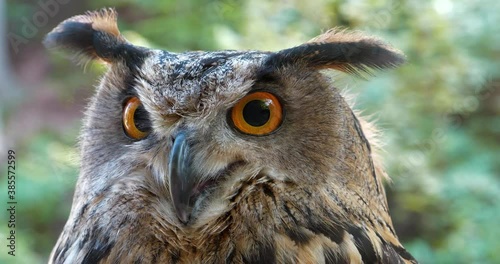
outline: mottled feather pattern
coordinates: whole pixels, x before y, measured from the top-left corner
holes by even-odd
[[[356,114],[341,93],[321,70],[338,70],[356,74],[373,69],[391,68],[404,62],[404,55],[381,41],[358,33],[332,30],[300,46],[276,52],[259,51],[171,52],[134,46],[122,37],[116,25],[116,10],[104,9],[65,20],[47,36],[45,43],[48,47],[65,49],[90,59],[103,62],[109,67],[87,109],[80,138],[81,168],[70,216],[50,257],[49,263],[417,263],[399,242],[392,224],[383,183],[385,173],[375,153],[372,125]],[[263,136],[253,136],[239,132],[228,120],[234,105],[246,96],[257,91],[275,94],[283,108],[283,119],[276,131]],[[135,139],[126,135],[123,123],[124,107],[130,97],[136,97],[141,101],[140,121],[150,130],[145,138]],[[178,171],[189,171],[179,179],[192,177],[196,180],[187,204],[180,203],[172,180]],[[173,156],[177,145],[187,148],[189,156],[184,157],[189,170],[174,170]],[[189,210],[187,216],[178,208]]]
[[[180,263],[222,263],[229,259],[231,263],[324,263],[361,263],[360,259],[365,263],[414,263],[409,255],[400,244],[395,245],[382,239],[379,235],[371,236],[367,233],[374,233],[372,223],[349,217],[349,209],[342,205],[337,205],[334,199],[338,199],[338,194],[334,197],[327,189],[320,195],[311,194],[305,198],[301,192],[288,193],[295,186],[282,185],[274,182],[264,175],[260,175],[243,186],[233,202],[234,208],[208,225],[214,224],[220,228],[189,230],[174,228],[167,223],[159,224],[148,208],[158,206],[149,203],[152,197],[144,189],[139,192],[145,192],[142,197],[123,197],[123,194],[110,201],[103,197],[95,204],[86,207],[102,208],[98,211],[82,210],[79,218],[88,219],[91,215],[97,222],[88,224],[89,228],[76,237],[76,241],[66,240],[68,244],[61,244],[55,254],[56,259],[62,260],[69,256],[76,256],[74,260],[81,259],[82,263],[94,263],[83,260],[99,260],[103,263],[112,263],[115,259],[121,263],[130,261],[131,256],[140,257],[141,263],[168,263],[173,256]],[[122,189],[120,193],[132,193],[132,190]],[[241,214],[248,217],[235,222],[234,218],[241,218]],[[109,230],[120,230],[119,234],[113,234]],[[123,214],[117,215],[112,212],[118,210]]]

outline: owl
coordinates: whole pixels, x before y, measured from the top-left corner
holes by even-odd
[[[355,112],[338,88],[334,87],[330,70],[355,74],[394,67],[404,62],[404,55],[378,39],[342,30],[330,30],[302,45],[275,52],[253,51],[194,51],[179,53],[136,46],[128,42],[118,31],[116,10],[103,9],[67,19],[48,34],[44,42],[47,47],[70,51],[81,61],[99,61],[108,67],[87,108],[80,138],[81,165],[70,215],[50,257],[49,263],[417,263],[399,241],[391,221],[383,183],[385,173],[376,154],[372,126]]]

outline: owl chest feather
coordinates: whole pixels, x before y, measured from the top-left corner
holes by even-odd
[[[388,238],[394,237],[388,229],[379,225],[373,226],[374,221],[366,223],[357,218],[352,218],[346,206],[338,203],[327,190],[323,192],[310,192],[295,188],[292,183],[288,186],[270,181],[246,186],[231,202],[231,210],[215,218],[210,222],[195,228],[174,226],[151,213],[154,206],[146,203],[142,204],[140,199],[117,199],[111,211],[98,211],[99,203],[90,204],[81,210],[82,220],[87,220],[86,227],[80,230],[65,230],[67,244],[59,244],[56,252],[61,258],[54,263],[74,263],[73,261],[84,263],[168,263],[412,263],[412,259],[395,239],[391,242]],[[121,218],[115,210],[123,211]]]

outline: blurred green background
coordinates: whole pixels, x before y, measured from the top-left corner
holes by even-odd
[[[392,1],[387,0],[349,1],[323,0],[285,0],[279,1],[205,0],[164,1],[142,0],[37,0],[0,0],[1,39],[0,44],[0,147],[1,151],[0,202],[0,263],[45,263],[68,216],[79,163],[75,146],[85,104],[93,93],[103,68],[96,65],[90,65],[84,69],[73,64],[62,55],[47,52],[40,43],[44,35],[65,18],[105,6],[115,6],[120,14],[119,25],[124,35],[135,44],[166,48],[171,51],[229,49],[250,49],[277,50],[300,44],[329,28],[339,26],[360,30],[385,39],[407,54],[409,63],[394,71],[382,72],[367,80],[341,75],[337,84],[357,95],[357,107],[376,120],[384,135],[386,168],[393,180],[388,186],[388,197],[395,226],[402,241],[410,252],[422,263],[500,263],[500,0],[432,0],[426,1],[414,0]],[[17,169],[17,257],[6,255],[7,215],[5,210],[7,197],[6,156],[8,148],[16,151]]]

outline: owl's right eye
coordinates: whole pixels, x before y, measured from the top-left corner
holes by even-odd
[[[124,130],[127,136],[133,139],[138,140],[145,138],[149,133],[150,128],[149,121],[146,116],[147,114],[142,105],[138,97],[131,97],[126,101],[124,105],[122,121]]]
[[[283,110],[280,101],[274,94],[263,91],[259,91],[247,95],[237,102],[230,112],[230,119],[232,124],[236,129],[245,134],[257,136],[261,136],[269,134],[277,130],[281,125],[283,118]]]

